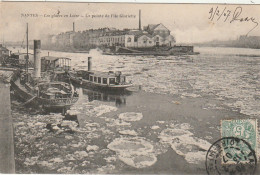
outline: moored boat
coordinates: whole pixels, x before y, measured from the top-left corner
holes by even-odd
[[[23,78],[21,80],[21,75],[17,71],[10,82],[15,94],[21,98],[21,99],[26,102],[23,104],[35,103],[39,105],[43,106],[43,108],[66,108],[76,103],[79,97],[78,93],[74,90],[74,88],[67,83],[63,82],[49,82],[41,81],[34,85],[34,81],[28,82],[24,82]]]
[[[111,71],[107,72],[93,71],[91,69],[91,57],[89,57],[88,60],[88,70],[81,70],[74,72],[69,72],[69,77],[72,82],[77,84],[83,87],[83,88],[87,88],[100,90],[108,92],[111,91],[123,91],[127,88],[132,86],[132,83],[126,81],[126,76],[124,75],[119,71],[115,72]]]
[[[29,72],[28,67],[28,58],[26,61],[27,65],[25,70],[21,69],[17,69],[14,73],[11,79],[10,83],[15,95],[20,97],[24,101],[25,101],[24,105],[32,103],[39,105],[45,108],[55,108],[55,109],[59,108],[66,109],[72,105],[76,103],[79,97],[78,93],[74,89],[74,88],[71,84],[59,81],[53,81],[53,76],[46,76],[46,72],[41,73],[41,68],[40,45],[40,40],[34,40],[34,68],[33,72]],[[41,75],[45,74],[45,76]]]

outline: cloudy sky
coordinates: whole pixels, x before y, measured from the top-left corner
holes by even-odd
[[[0,39],[7,41],[21,41],[25,39],[26,23],[29,23],[29,40],[41,39],[50,34],[58,34],[58,33],[72,30],[72,23],[75,21],[76,31],[80,31],[93,28],[93,29],[105,27],[114,27],[119,29],[128,28],[138,28],[138,18],[139,8],[142,12],[142,26],[149,24],[154,24],[163,23],[171,32],[171,34],[175,36],[178,43],[186,43],[210,41],[215,39],[222,40],[235,39],[241,35],[246,35],[252,29],[249,35],[256,35],[260,36],[260,5],[222,5],[212,4],[208,5],[202,4],[193,5],[189,4],[152,4],[98,3],[62,3],[40,2],[0,2]],[[79,17],[63,17],[66,15],[79,15]],[[240,20],[235,20],[231,22],[234,17]],[[118,15],[117,19],[114,15]]]

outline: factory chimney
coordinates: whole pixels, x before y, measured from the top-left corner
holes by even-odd
[[[34,68],[33,77],[36,78],[40,78],[41,76],[41,41],[39,40],[34,40]]]
[[[141,31],[142,30],[141,23],[141,10],[139,8],[139,30]]]
[[[73,21],[73,32],[75,32],[75,23]]]
[[[92,67],[92,57],[88,57],[88,71],[91,71]]]

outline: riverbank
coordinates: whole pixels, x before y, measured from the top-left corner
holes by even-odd
[[[223,106],[220,100],[209,98],[203,98],[181,97],[142,92],[144,91],[136,92],[129,96],[125,96],[125,105],[119,105],[115,101],[111,101],[88,100],[92,97],[83,94],[81,89],[81,97],[78,102],[69,112],[77,115],[77,119],[67,120],[60,114],[40,114],[35,111],[30,111],[18,109],[16,105],[17,102],[13,101],[13,111],[15,131],[15,154],[18,173],[114,173],[118,174],[125,173],[188,173],[205,174],[205,157],[207,150],[212,143],[220,138],[220,119],[243,118],[248,118],[248,116],[232,111],[229,107]],[[134,150],[139,150],[138,155]]]

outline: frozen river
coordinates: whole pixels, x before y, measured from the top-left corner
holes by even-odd
[[[87,69],[87,56],[92,56],[93,69],[103,71],[120,71],[128,75],[127,79],[137,86],[141,86],[143,90],[120,96],[104,94],[82,89],[78,89],[80,93],[80,99],[71,109],[69,113],[77,115],[74,121],[65,119],[61,114],[43,114],[30,109],[19,109],[17,101],[13,100],[13,114],[15,130],[15,142],[16,168],[18,173],[184,173],[206,173],[204,165],[206,152],[210,145],[220,137],[219,127],[221,118],[260,118],[260,50],[252,49],[226,48],[209,48],[203,47],[194,49],[201,55],[187,56],[156,57],[152,56],[122,56],[102,55],[96,50],[92,50],[89,54],[81,53],[70,53],[49,51],[51,56],[57,56],[68,57],[72,59],[72,66],[77,69]],[[42,56],[47,55],[48,51],[42,50]]]

